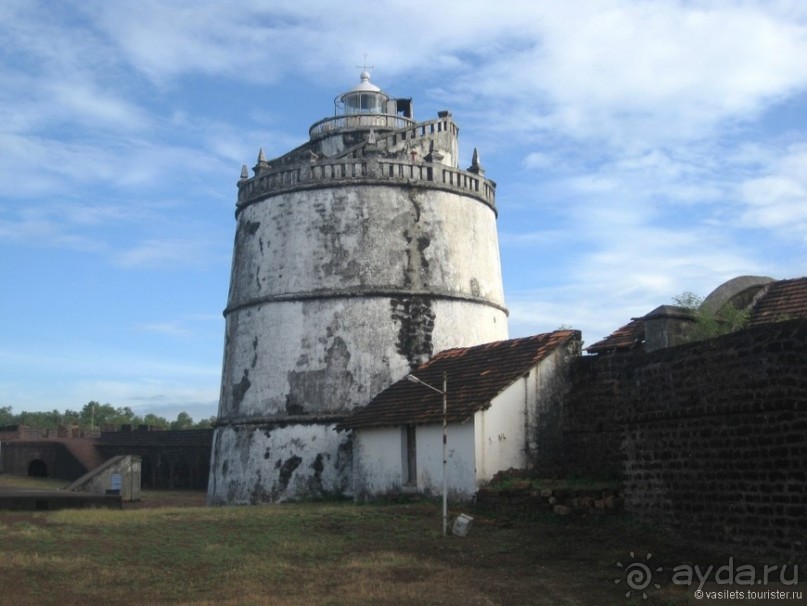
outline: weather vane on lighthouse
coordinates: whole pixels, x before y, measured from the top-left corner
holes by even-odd
[[[367,53],[364,53],[364,62],[363,66],[355,66],[356,68],[360,68],[364,72],[368,72],[368,70],[372,70],[376,66],[372,65],[367,66]]]

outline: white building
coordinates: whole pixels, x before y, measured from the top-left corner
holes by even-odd
[[[354,412],[340,427],[353,430],[354,495],[357,500],[398,493],[441,494],[443,478],[443,391],[446,395],[447,445],[445,470],[448,493],[451,499],[467,499],[498,472],[512,468],[525,469],[546,449],[556,448],[557,444],[544,441],[543,436],[557,435],[562,417],[562,400],[570,385],[569,374],[573,360],[580,354],[580,331],[562,330],[535,336],[447,350],[439,353],[412,373],[420,382],[402,379],[379,394],[366,406]]]

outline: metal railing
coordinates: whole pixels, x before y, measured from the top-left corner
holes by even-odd
[[[388,129],[395,130],[407,128],[416,124],[414,120],[400,116],[387,114],[351,114],[326,118],[315,123],[309,128],[309,136],[312,140],[340,130],[351,129]]]

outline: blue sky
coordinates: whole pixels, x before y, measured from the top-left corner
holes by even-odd
[[[686,290],[705,295],[726,279],[743,274],[788,278],[804,276],[807,258],[807,2],[795,1],[666,1],[588,0],[437,3],[418,0],[339,3],[299,0],[295,2],[64,1],[4,0],[0,7],[0,405],[22,410],[79,409],[91,399],[174,418],[183,409],[198,419],[216,414],[234,224],[235,187],[242,164],[254,165],[260,147],[272,158],[305,141],[309,125],[333,113],[333,97],[355,86],[366,55],[374,83],[393,96],[413,97],[416,119],[427,120],[448,108],[460,127],[461,167],[468,166],[475,145],[490,178],[498,183],[499,232],[511,337],[573,326],[589,344]]]

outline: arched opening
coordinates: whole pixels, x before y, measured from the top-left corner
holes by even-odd
[[[47,467],[44,461],[40,459],[35,459],[29,464],[28,469],[28,477],[48,477],[47,471]]]

